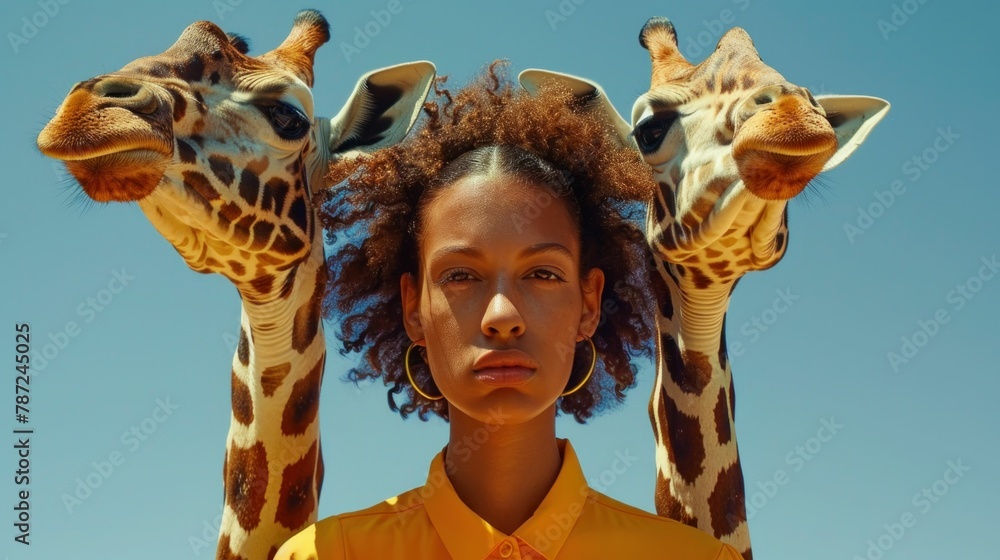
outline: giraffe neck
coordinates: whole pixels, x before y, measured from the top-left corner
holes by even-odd
[[[232,365],[232,418],[227,440],[224,470],[224,491],[225,501],[217,558],[250,560],[270,558],[285,540],[316,520],[323,468],[319,439],[318,403],[326,350],[321,317],[321,304],[326,278],[321,228],[314,227],[311,255],[301,264],[276,274],[273,282],[257,280],[250,286],[238,286],[242,301],[240,340]]]
[[[695,287],[691,271],[657,258],[653,280],[657,287],[659,301],[656,381],[648,408],[656,442],[657,478],[655,500],[658,514],[687,523],[711,534],[741,551],[750,560],[750,544],[745,512],[744,485],[737,446],[734,423],[735,411],[731,369],[728,360],[724,333],[725,315],[735,281],[717,282],[705,287]]]

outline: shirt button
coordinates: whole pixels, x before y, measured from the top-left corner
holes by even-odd
[[[513,548],[509,541],[503,541],[500,547],[499,551],[502,558],[507,558],[511,556]]]

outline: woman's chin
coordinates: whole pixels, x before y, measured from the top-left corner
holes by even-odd
[[[456,408],[464,416],[479,423],[484,424],[484,428],[490,432],[496,431],[501,428],[520,424],[532,421],[544,415],[550,415],[554,417],[555,409],[555,398],[540,398],[536,395],[531,395],[512,387],[495,388],[474,403],[465,403],[457,404],[453,401],[449,401],[450,416],[454,422]]]

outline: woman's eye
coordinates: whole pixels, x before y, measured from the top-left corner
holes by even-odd
[[[562,281],[562,277],[553,271],[547,270],[541,269],[543,270],[537,270],[532,273],[533,277],[538,278],[543,280],[547,280]]]
[[[296,108],[286,103],[280,102],[264,110],[269,118],[276,133],[282,138],[286,140],[297,140],[303,137],[309,131],[310,123],[304,114]]]
[[[442,278],[441,283],[464,282],[472,279],[472,276],[469,272],[460,270],[456,270],[448,273]]]

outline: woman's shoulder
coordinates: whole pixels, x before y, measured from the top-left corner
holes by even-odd
[[[710,534],[675,520],[657,515],[619,501],[590,488],[588,494],[588,514],[581,517],[579,521],[608,537],[617,532],[620,538],[616,542],[633,542],[637,548],[637,557],[646,557],[641,554],[647,550],[672,550],[682,554],[677,557],[713,560],[740,560],[741,556],[736,550],[720,541]]]
[[[362,536],[369,531],[374,531],[385,537],[385,530],[403,530],[413,522],[419,523],[424,518],[422,487],[418,487],[389,498],[369,507],[324,518],[296,534],[282,545],[273,560],[340,560],[346,558],[347,543],[344,535]]]

